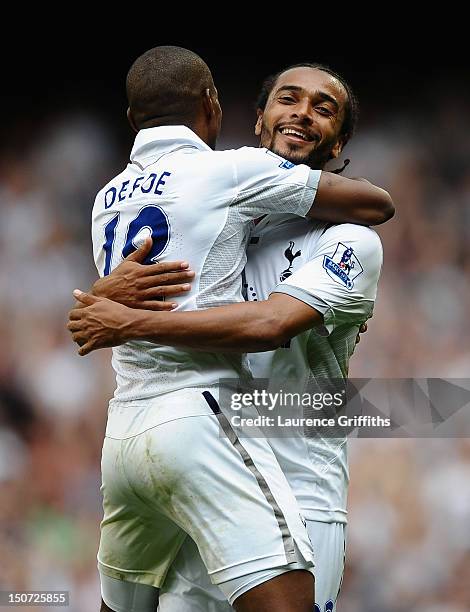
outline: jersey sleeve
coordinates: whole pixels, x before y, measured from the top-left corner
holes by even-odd
[[[307,263],[285,281],[276,286],[274,292],[286,293],[308,304],[323,314],[325,328],[329,334],[337,327],[344,324],[360,324],[372,316],[383,257],[381,241],[376,232],[366,227],[349,224],[344,224],[329,227],[312,247]]]
[[[246,218],[253,219],[265,214],[274,213],[292,213],[301,216],[306,216],[314,201],[321,174],[321,170],[312,170],[306,165],[296,165],[264,148],[257,149],[248,147],[244,147],[233,152],[234,174],[236,189],[236,195],[232,203]]]

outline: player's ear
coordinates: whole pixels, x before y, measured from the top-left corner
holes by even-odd
[[[208,119],[219,116],[222,113],[218,97],[217,91],[214,87],[214,91],[211,90],[211,88],[206,88],[203,93],[203,104],[204,110]]]
[[[127,118],[129,123],[131,127],[136,133],[139,131],[134,121],[130,107],[128,107],[127,112]]]
[[[340,137],[336,142],[331,151],[330,155],[330,159],[336,159],[341,153],[343,149],[344,145],[344,139]]]
[[[261,135],[262,126],[263,112],[261,109],[257,109],[257,121],[255,125],[255,133],[256,137]]]

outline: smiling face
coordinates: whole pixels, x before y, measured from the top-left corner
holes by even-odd
[[[294,163],[304,163],[313,168],[322,168],[329,159],[336,158],[341,152],[343,141],[341,130],[345,114],[345,108],[348,98],[344,86],[334,77],[328,73],[316,68],[302,67],[287,70],[279,76],[269,96],[264,111],[259,110],[255,133],[260,137],[261,145]]]

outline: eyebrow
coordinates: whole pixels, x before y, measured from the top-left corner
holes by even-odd
[[[340,110],[339,109],[339,105],[337,101],[333,97],[326,93],[322,91],[316,91],[315,94],[323,100],[329,102],[335,107],[336,111]],[[279,88],[276,92],[277,95],[280,92],[285,90],[296,91],[300,92],[305,91],[302,87],[294,85],[284,85]]]

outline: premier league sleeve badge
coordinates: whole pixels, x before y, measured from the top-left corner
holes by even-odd
[[[352,290],[354,286],[354,281],[363,271],[363,267],[355,254],[353,249],[340,242],[337,245],[333,256],[324,255],[323,262],[323,267],[331,278],[336,282],[344,286],[349,290]]]

